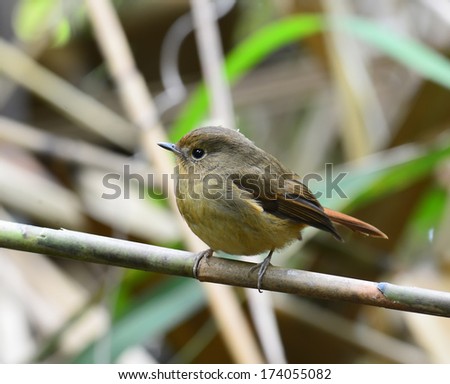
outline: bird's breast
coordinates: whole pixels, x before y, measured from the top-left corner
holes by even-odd
[[[290,220],[277,217],[265,211],[251,196],[248,192],[242,191],[235,186],[224,188],[206,188],[204,179],[200,179],[190,183],[180,179],[177,188],[177,200],[178,208],[193,232],[214,250],[218,250],[235,255],[255,255],[273,249],[282,247],[299,237],[299,231],[303,226]]]

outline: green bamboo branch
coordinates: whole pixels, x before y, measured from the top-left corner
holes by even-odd
[[[44,254],[81,261],[97,263],[187,277],[192,277],[196,254],[188,252],[68,230],[58,230],[4,221],[0,221],[0,247]],[[405,311],[421,313],[450,318],[450,293],[413,287],[400,286],[388,283],[379,283],[307,271],[288,269],[270,266],[265,274],[262,286],[264,290],[296,294],[314,298],[351,302]],[[241,261],[213,257],[208,259],[203,259],[198,270],[198,277],[201,281],[252,288],[256,288],[256,271],[251,271],[254,264]]]

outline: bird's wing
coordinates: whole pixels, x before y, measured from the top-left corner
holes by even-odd
[[[294,178],[279,180],[271,180],[265,175],[259,175],[258,179],[242,177],[233,181],[241,189],[253,194],[253,198],[260,204],[265,211],[273,215],[311,226],[331,233],[338,241],[342,239],[327,214],[325,213],[323,208],[308,188],[298,180]]]

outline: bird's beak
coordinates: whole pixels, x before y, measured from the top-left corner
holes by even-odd
[[[171,143],[160,142],[156,144],[160,145],[159,146],[165,149],[173,152],[178,155],[181,155],[181,151],[176,145]]]

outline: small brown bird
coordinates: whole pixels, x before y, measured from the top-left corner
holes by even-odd
[[[179,210],[193,232],[211,248],[199,255],[193,273],[197,275],[198,264],[202,257],[210,257],[214,251],[221,251],[235,255],[255,255],[268,251],[268,256],[255,267],[259,268],[257,286],[260,291],[263,277],[269,265],[274,250],[283,247],[297,239],[301,240],[301,230],[308,225],[329,232],[338,240],[342,240],[333,223],[344,225],[352,230],[372,237],[387,238],[385,234],[373,226],[350,216],[322,207],[309,189],[300,182],[300,177],[289,170],[274,157],[256,146],[242,134],[234,130],[221,127],[206,127],[193,130],[184,136],[177,144],[158,143],[162,148],[172,151],[176,156],[176,197]]]

